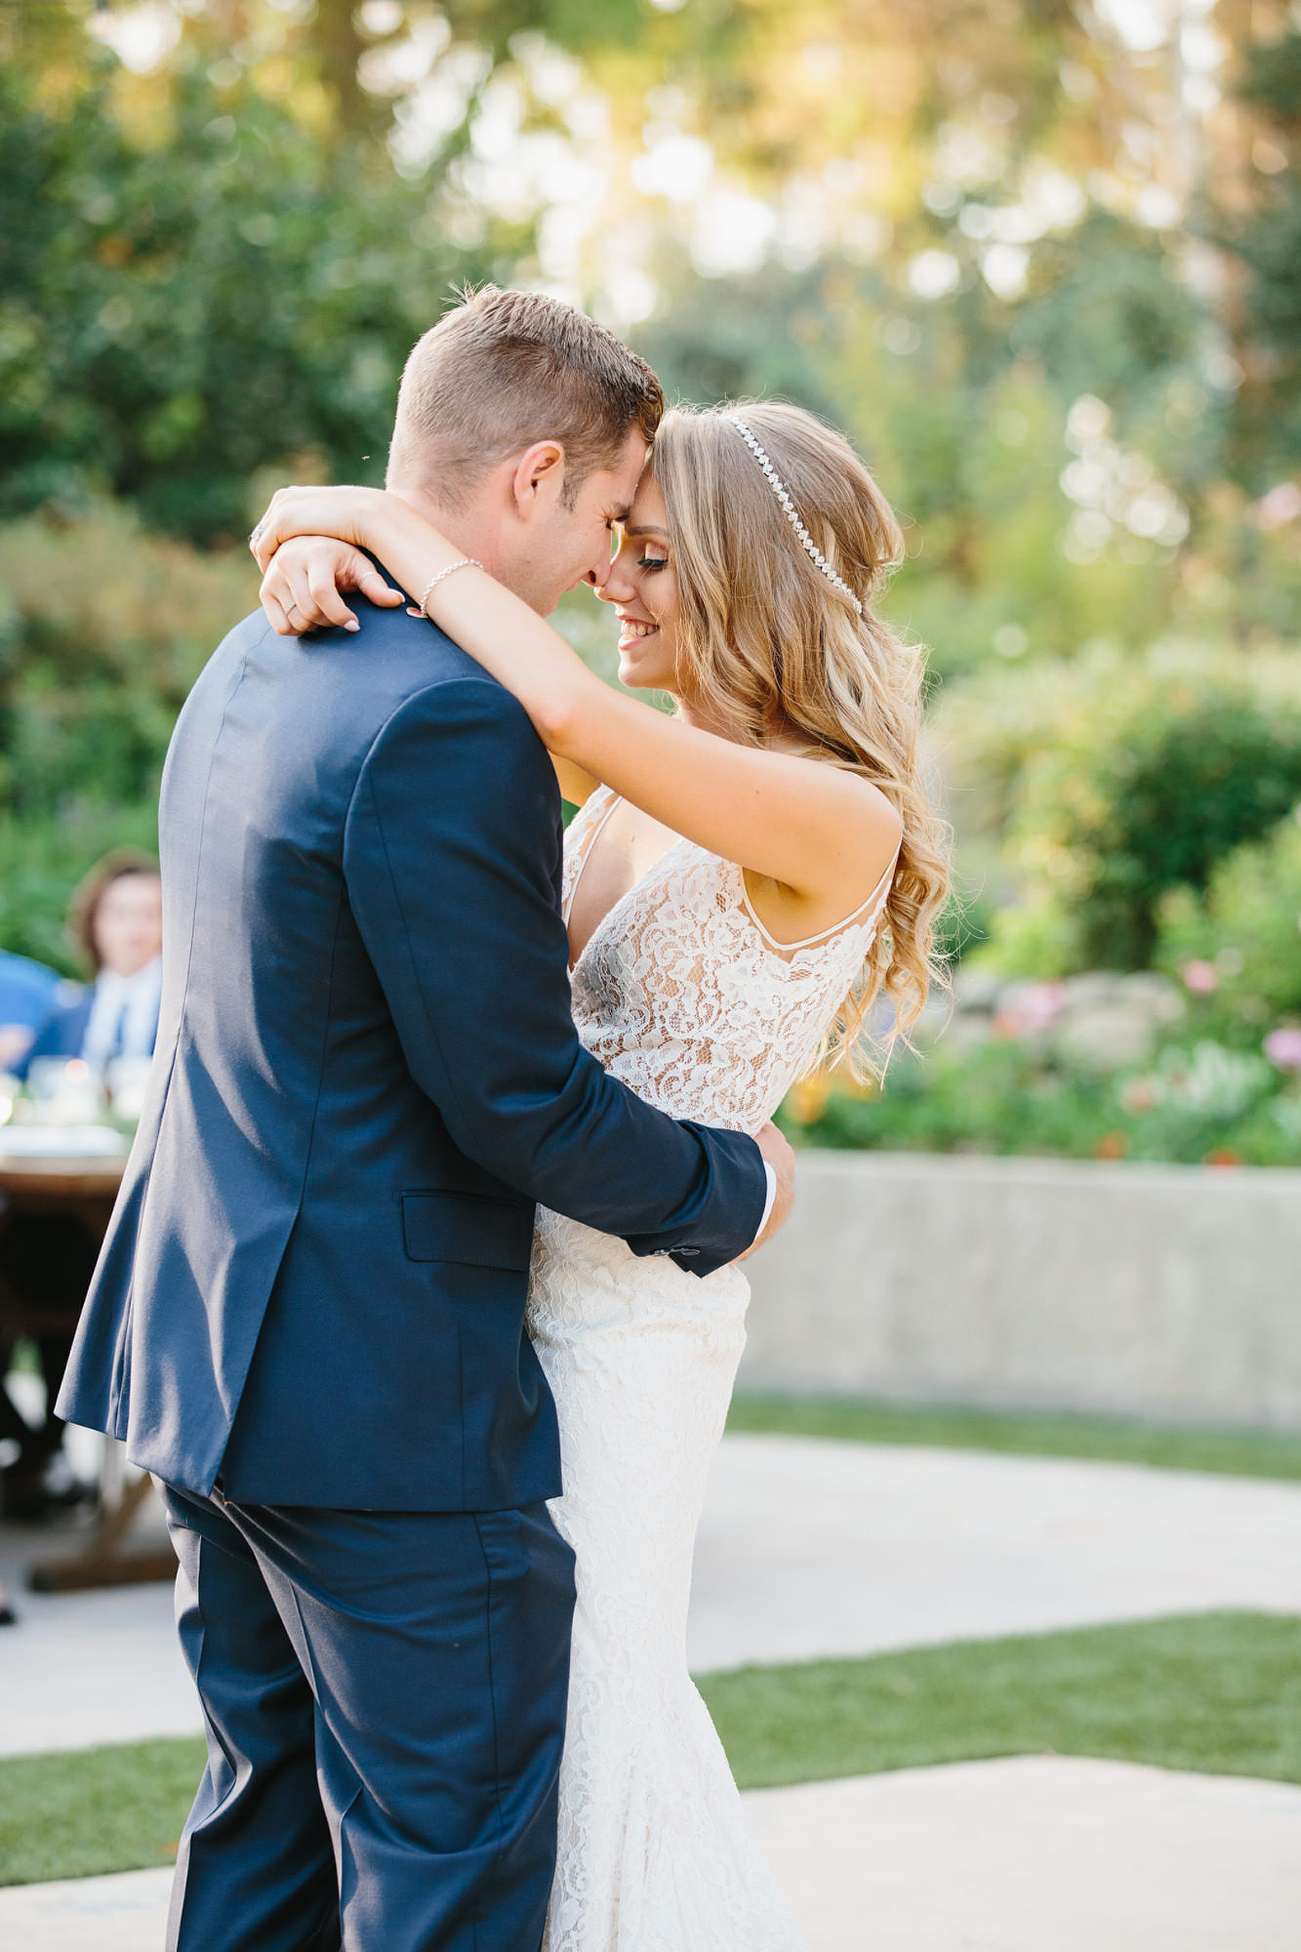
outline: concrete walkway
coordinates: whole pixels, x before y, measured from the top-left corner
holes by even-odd
[[[748,1435],[726,1438],[716,1465],[698,1553],[688,1652],[695,1671],[891,1648],[1223,1607],[1301,1614],[1301,1486],[1108,1464]],[[0,1753],[19,1753],[198,1731],[198,1706],[175,1644],[170,1589],[160,1586],[46,1598],[17,1591],[20,1560],[34,1556],[32,1533],[10,1526],[0,1531],[0,1576],[12,1587],[24,1621],[0,1637]],[[39,1552],[59,1549],[58,1539],[46,1538]]]
[[[173,1587],[162,1583],[82,1593],[43,1595],[23,1591],[22,1574],[27,1564],[77,1551],[85,1524],[72,1520],[36,1531],[27,1526],[0,1523],[0,1577],[21,1620],[18,1627],[0,1630],[0,1755],[84,1747],[199,1731],[198,1700],[179,1653],[173,1618]],[[152,1542],[165,1533],[159,1507],[152,1499],[140,1543]]]
[[[1301,1614],[1301,1485],[1113,1464],[898,1446],[838,1444],[800,1438],[736,1435],[726,1439],[716,1463],[697,1554],[689,1648],[693,1670],[839,1655],[1221,1608]]]
[[[808,1945],[808,1952],[1296,1952],[1301,1916],[1301,1787],[1181,1774],[1108,1761],[1025,1756],[761,1792],[747,1798],[752,1823]]]
[[[1243,1780],[1198,1777],[1102,1761],[1027,1756],[753,1793],[746,1799],[754,1828],[811,1952],[1293,1952],[1301,1909],[1301,1787]],[[170,1873],[150,1871],[0,1891],[0,1942],[18,1952],[161,1952]]]

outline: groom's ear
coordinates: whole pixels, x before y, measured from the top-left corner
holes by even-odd
[[[563,445],[554,439],[533,443],[518,459],[510,483],[517,513],[523,521],[531,521],[549,513],[561,502],[564,486],[566,457]]]

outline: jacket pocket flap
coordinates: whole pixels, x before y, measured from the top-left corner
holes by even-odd
[[[483,1196],[437,1191],[413,1191],[402,1193],[404,1243],[408,1259],[419,1262],[456,1262],[521,1272],[529,1269],[534,1226],[534,1207]]]

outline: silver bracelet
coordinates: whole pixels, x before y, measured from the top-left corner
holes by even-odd
[[[420,598],[418,607],[419,613],[428,618],[427,602],[434,589],[446,578],[461,568],[469,566],[483,568],[482,564],[476,559],[466,557],[457,560],[439,571],[427,584]]]

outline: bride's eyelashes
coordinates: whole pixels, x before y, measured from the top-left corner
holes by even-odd
[[[638,560],[638,568],[647,571],[654,571],[661,570],[667,566],[667,558],[656,559],[643,556]]]

